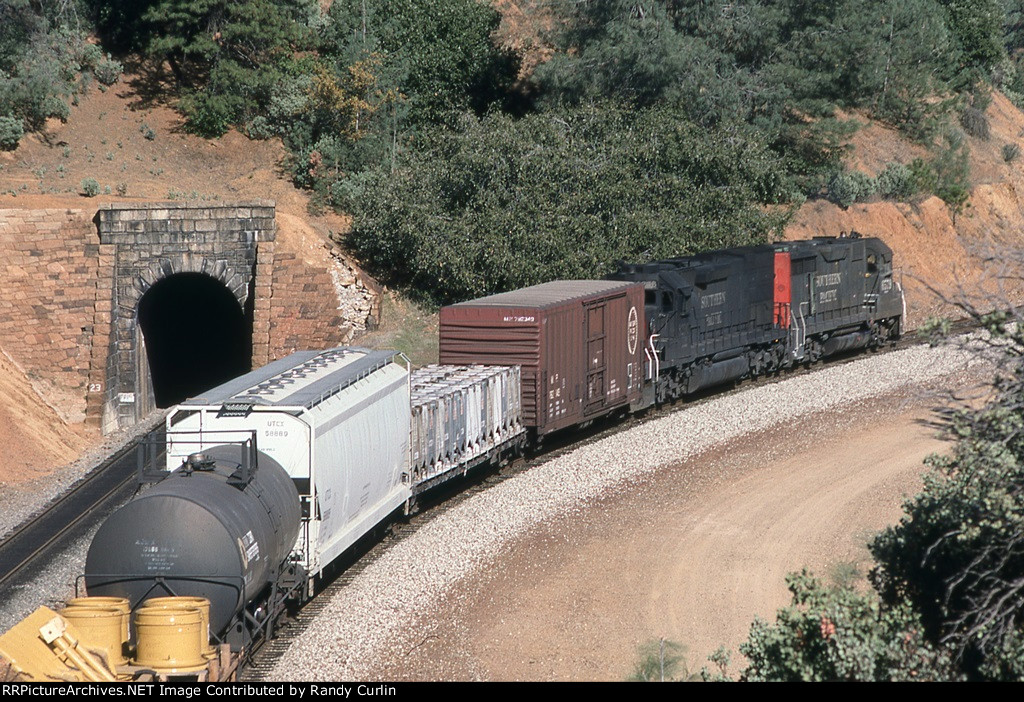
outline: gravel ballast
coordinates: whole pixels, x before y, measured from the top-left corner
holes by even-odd
[[[24,522],[42,511],[53,501],[62,496],[103,461],[143,434],[147,428],[162,420],[165,414],[159,411],[138,425],[107,436],[101,444],[71,464],[44,478],[16,486],[0,484],[0,541]],[[41,605],[53,607],[74,596],[76,578],[83,572],[87,550],[98,524],[87,526],[80,525],[73,536],[66,539],[67,547],[54,554],[49,563],[38,565],[30,581],[6,589],[0,597],[0,633],[5,631]]]
[[[407,538],[393,545],[330,601],[272,670],[270,679],[320,681],[363,678],[379,661],[391,659],[415,644],[416,621],[437,605],[454,584],[493,561],[505,545],[548,519],[581,510],[615,490],[665,466],[675,464],[731,439],[852,403],[904,391],[959,373],[978,361],[976,356],[952,346],[920,347],[870,357],[709,400],[579,448],[506,481],[437,516]]]

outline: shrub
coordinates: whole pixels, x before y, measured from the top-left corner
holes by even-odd
[[[862,201],[868,198],[877,191],[877,185],[875,180],[865,174],[858,171],[850,171],[836,173],[828,184],[828,198],[845,209],[857,201]]]
[[[100,193],[100,186],[94,178],[86,178],[81,181],[80,186],[83,192],[83,195],[87,197],[94,197]]]
[[[263,140],[273,138],[277,133],[277,128],[271,124],[269,120],[261,115],[257,115],[246,126],[245,133],[249,138],[257,140]]]
[[[868,546],[877,564],[870,574],[876,593],[861,593],[854,587],[825,588],[805,571],[786,579],[793,594],[793,606],[778,611],[774,625],[757,619],[740,651],[750,662],[742,677],[748,680],[980,680],[1021,681],[1024,677],[1024,414],[1021,410],[1024,382],[1024,320],[1005,296],[980,298],[977,306],[963,289],[951,304],[986,333],[984,340],[953,340],[964,354],[983,360],[993,375],[984,395],[976,392],[944,412],[939,422],[955,445],[949,455],[934,455],[925,460],[932,470],[924,476],[922,493],[904,503],[902,520],[875,537]],[[936,337],[949,334],[948,321],[935,320],[924,327]],[[1019,253],[992,248],[1001,260],[1013,260]],[[975,400],[978,396],[987,398],[981,407]]]
[[[1001,150],[1002,156],[1005,162],[1009,163],[1015,160],[1018,156],[1020,152],[1020,148],[1018,144],[1012,143],[1008,143],[1003,146]]]
[[[12,150],[16,148],[24,134],[23,122],[20,118],[0,116],[0,149],[7,150]]]
[[[969,106],[964,108],[960,115],[960,122],[966,132],[970,135],[987,141],[990,137],[990,126],[987,117],[983,111],[973,106]]]
[[[904,504],[904,515],[899,524],[887,529],[872,542],[870,549],[879,565],[873,575],[874,585],[887,603],[909,602],[921,615],[926,636],[952,647],[958,663],[971,678],[1019,680],[1024,676],[1024,485],[1024,417],[1021,411],[1024,331],[1019,314],[1003,299],[989,298],[974,303],[957,303],[959,310],[992,336],[982,347],[973,346],[969,352],[985,359],[986,366],[996,368],[982,408],[965,401],[944,416],[947,435],[957,442],[950,455],[932,456],[926,462],[934,469],[925,476],[923,492]],[[1018,253],[997,250],[1001,260],[1013,260]]]
[[[934,169],[930,163],[921,158],[915,158],[910,165],[911,181],[915,191],[923,193],[934,194],[937,188],[937,177]]]
[[[946,145],[938,153],[932,163],[936,178],[935,194],[941,198],[957,213],[966,202],[969,196],[969,148],[962,134],[954,132],[945,134]]]
[[[634,671],[626,680],[637,682],[664,682],[676,680],[686,680],[689,676],[686,661],[686,647],[681,644],[663,638],[649,641],[640,646],[638,650],[640,657],[634,667]]]
[[[218,137],[224,134],[238,117],[239,109],[239,100],[232,95],[214,94],[207,91],[193,93],[182,100],[182,110],[186,116],[188,130],[198,135],[206,137]]]
[[[101,59],[93,69],[93,73],[101,85],[110,86],[117,82],[123,72],[123,65],[119,62],[111,58],[109,54],[106,57]]]
[[[774,626],[758,618],[753,624],[747,641],[738,648],[750,663],[740,678],[749,681],[928,681],[958,679],[958,675],[952,663],[950,652],[929,642],[924,633],[918,615],[907,605],[884,607],[874,593],[862,594],[852,587],[827,587],[806,571],[787,576],[787,583],[793,595],[792,606],[778,611]]]
[[[905,200],[911,197],[915,191],[915,185],[912,170],[905,165],[898,163],[889,163],[876,179],[878,193],[883,197],[895,200]]]
[[[104,58],[103,50],[97,45],[86,42],[82,45],[80,54],[78,59],[83,69],[94,69]]]
[[[47,96],[42,103],[42,111],[44,117],[55,117],[59,119],[65,123],[70,115],[70,106],[66,101],[56,96]]]

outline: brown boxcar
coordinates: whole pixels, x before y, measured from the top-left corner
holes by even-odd
[[[443,307],[440,312],[440,364],[519,365],[522,369],[522,403],[524,424],[541,435],[586,421],[640,401],[645,373],[644,332],[644,285],[618,281],[577,280],[552,282]]]

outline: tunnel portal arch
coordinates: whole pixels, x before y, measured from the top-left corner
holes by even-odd
[[[243,306],[221,281],[202,273],[177,273],[161,279],[151,286],[140,298],[137,309],[138,324],[141,334],[140,362],[144,361],[148,372],[142,374],[150,384],[153,404],[158,408],[166,408],[251,370],[253,313],[251,296]]]
[[[181,203],[113,204],[99,209],[96,220],[100,236],[100,266],[108,265],[111,275],[109,348],[106,357],[105,382],[94,389],[103,395],[101,427],[105,433],[134,425],[157,407],[166,407],[248,370],[255,359],[265,363],[269,338],[267,314],[276,230],[274,203],[260,202],[195,206]],[[185,372],[188,362],[197,366],[197,377],[192,382]],[[211,356],[198,353],[205,343],[208,348],[219,347]]]

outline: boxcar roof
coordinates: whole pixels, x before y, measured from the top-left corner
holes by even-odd
[[[378,351],[355,347],[339,347],[323,351],[300,351],[220,385],[182,403],[182,406],[204,406],[228,403],[299,407],[311,407],[320,401],[390,362],[398,353],[390,350]]]
[[[559,304],[569,301],[618,291],[636,283],[619,281],[599,280],[561,280],[548,282],[518,290],[496,294],[455,304],[454,307],[474,307],[479,306],[541,308]]]

